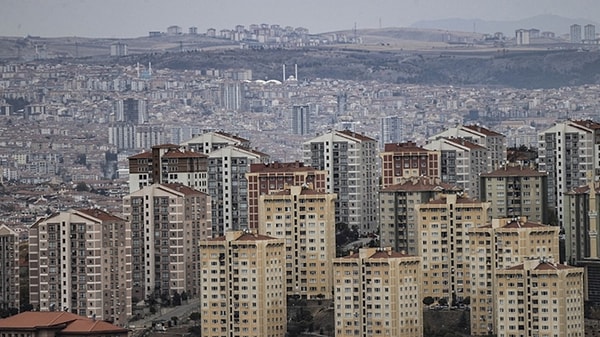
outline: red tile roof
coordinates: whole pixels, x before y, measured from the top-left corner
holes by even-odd
[[[52,312],[43,311],[39,312],[26,312],[3,319],[0,319],[0,331],[5,330],[30,330],[48,328],[59,328],[64,325],[65,326],[60,333],[94,334],[117,333],[127,334],[127,330],[103,321],[94,320],[71,313],[67,312]]]
[[[181,193],[185,195],[189,195],[200,194],[203,192],[194,189],[185,185],[178,183],[162,183],[160,185],[170,189]]]
[[[193,158],[191,157],[200,158],[206,158],[209,156],[205,154],[192,151],[187,151],[176,149],[170,149],[161,157],[164,158]]]
[[[303,171],[301,172],[312,171],[316,171],[315,167],[308,166],[304,166],[304,163],[296,161],[297,162],[286,162],[284,163],[280,162],[266,163],[268,164],[258,163],[254,163],[250,165],[249,173],[259,173],[282,172],[296,172]]]
[[[152,158],[152,153],[151,151],[148,151],[144,152],[128,157],[128,159],[145,159]]]
[[[501,134],[483,127],[476,125],[465,125],[464,128],[483,134],[487,136],[500,136],[504,137],[505,136]]]
[[[426,191],[441,191],[445,190],[450,191],[459,191],[462,189],[456,186],[438,181],[439,179],[428,177],[416,177],[412,179],[407,179],[406,181],[396,184],[388,186],[382,189],[381,188],[381,192],[396,192],[409,191],[413,192]]]
[[[416,143],[412,142],[407,142],[403,143],[390,143],[384,144],[384,152],[413,152],[426,153],[430,152],[430,151],[422,147],[416,145]]]
[[[362,141],[375,141],[374,139],[358,133],[348,130],[344,130],[342,131],[336,131],[339,133],[356,139]]]
[[[78,209],[77,211],[88,215],[103,221],[125,221],[125,220],[114,215],[99,209]]]
[[[455,145],[467,147],[472,150],[485,150],[486,148],[475,143],[469,141],[463,138],[443,138],[450,143],[457,144]]]

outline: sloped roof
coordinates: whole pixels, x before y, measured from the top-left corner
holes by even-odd
[[[26,312],[3,319],[0,319],[0,330],[30,330],[48,328],[61,328],[61,326],[65,326],[60,333],[71,334],[90,334],[123,333],[127,333],[127,329],[121,328],[106,322],[98,320],[94,320],[71,313],[67,312],[55,312],[42,311],[38,312]]]

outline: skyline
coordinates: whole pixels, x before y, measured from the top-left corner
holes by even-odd
[[[525,2],[517,0],[505,0],[501,2],[490,0],[377,0],[367,5],[360,1],[318,0],[293,1],[257,0],[252,2],[237,0],[207,0],[203,1],[185,0],[164,1],[158,0],[130,0],[125,2],[117,0],[106,0],[101,2],[90,0],[59,0],[55,1],[31,0],[3,0],[3,9],[0,13],[0,36],[28,36],[57,37],[68,36],[122,38],[146,36],[149,31],[164,31],[170,25],[181,26],[185,33],[189,27],[196,26],[201,34],[209,28],[227,29],[239,24],[247,26],[252,23],[265,23],[308,28],[311,34],[353,29],[356,25],[357,29],[384,27],[408,27],[421,20],[435,20],[453,18],[498,21],[511,21],[544,14],[558,15],[569,18],[593,20],[589,13],[600,13],[600,3],[594,0],[577,0],[569,2],[562,0],[532,0]]]

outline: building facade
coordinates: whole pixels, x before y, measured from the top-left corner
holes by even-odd
[[[363,248],[358,252],[333,260],[334,276],[335,336],[340,337],[352,336],[373,337],[393,336],[402,337],[423,337],[423,316],[421,292],[421,278],[420,257],[403,254],[393,251],[389,248]]]
[[[20,309],[20,287],[19,258],[19,238],[17,233],[6,225],[0,225],[0,310]]]
[[[454,194],[455,195],[447,195],[417,206],[417,219],[419,254],[422,258],[422,271],[423,275],[422,296],[426,297],[430,296],[436,300],[443,298],[450,304],[461,303],[465,298],[470,296],[469,292],[471,281],[469,270],[469,231],[473,228],[480,227],[487,223],[489,203],[479,201]]]
[[[240,230],[249,228],[248,192],[248,182],[246,175],[252,163],[265,163],[269,161],[269,156],[263,153],[254,150],[232,146],[228,146],[223,148],[210,152],[208,162],[208,193],[212,200],[212,217],[213,235],[218,236],[222,236],[229,230]]]
[[[431,151],[417,145],[413,142],[406,142],[404,143],[386,143],[383,150],[380,154],[381,160],[381,184],[380,188],[383,189],[391,185],[397,184],[401,181],[407,178],[424,176],[428,177],[435,178],[440,176],[440,154],[436,151]]]
[[[586,336],[584,327],[583,268],[576,267],[555,263],[551,260],[534,260],[526,260],[521,264],[505,269],[496,271],[494,280],[495,290],[496,333],[497,337],[522,336],[538,336],[542,337],[563,336]]]
[[[216,150],[229,146],[235,146],[248,149],[250,148],[250,141],[235,135],[219,131],[215,131],[211,132],[207,132],[193,137],[192,138],[181,143],[186,149],[199,153],[208,154]]]
[[[301,135],[307,135],[311,132],[310,123],[310,105],[295,105],[292,107],[291,122],[291,130],[292,134]]]
[[[499,333],[497,323],[497,312],[495,307],[497,290],[495,286],[495,275],[501,271],[532,259],[559,259],[559,228],[555,226],[550,226],[528,221],[525,217],[517,218],[493,219],[491,223],[484,226],[471,228],[468,232],[469,239],[470,273],[471,335],[480,336]]]
[[[380,223],[379,233],[381,246],[390,247],[395,251],[401,252],[403,251],[411,255],[418,255],[419,253],[417,206],[444,195],[458,193],[462,191],[460,188],[447,184],[441,182],[439,178],[425,177],[414,177],[402,180],[397,184],[388,186],[379,190],[379,200],[380,206],[379,213]]]
[[[403,126],[402,119],[398,116],[387,116],[381,118],[380,138],[379,140],[380,148],[384,148],[385,144],[401,143],[403,140]]]
[[[320,192],[326,192],[327,171],[317,170],[300,162],[294,162],[286,163],[274,162],[272,163],[260,163],[250,164],[249,172],[246,175],[248,183],[248,228],[253,229],[258,228],[259,217],[259,197],[283,190],[292,186],[304,186]]]
[[[572,120],[560,123],[538,134],[538,148],[539,170],[548,173],[548,211],[556,214],[558,225],[564,225],[564,193],[574,188],[588,184],[589,172],[592,171],[592,178],[600,177],[600,163],[597,159],[600,155],[600,124],[589,120]]]
[[[330,299],[332,295],[332,261],[336,254],[335,233],[335,194],[326,193],[301,186],[291,186],[279,192],[260,196],[259,205],[259,233],[285,240],[286,275],[286,294],[295,295],[305,299]]]
[[[200,294],[198,280],[200,275],[198,242],[212,236],[210,197],[205,193],[180,184],[152,184],[123,197],[123,214],[131,225],[131,233],[132,259],[131,263],[132,279],[132,296],[138,300],[144,300],[149,297],[172,296],[175,292],[181,295],[184,291],[189,297],[196,297]]]
[[[207,192],[207,174],[208,156],[204,154],[193,151],[186,150],[175,144],[163,144],[161,145],[153,146],[151,150],[129,157],[129,192],[131,193],[150,185],[158,183],[179,183],[203,192]]]
[[[200,241],[201,291],[200,298],[201,328],[203,337],[285,337],[287,328],[287,307],[285,279],[285,247],[282,239],[240,231],[229,231],[223,237]]]
[[[479,175],[487,171],[488,167],[488,150],[487,148],[461,138],[443,138],[431,141],[425,148],[432,151],[436,151],[440,153],[440,177],[443,182],[459,186],[467,193],[471,196],[477,198],[479,197],[480,187]]]
[[[531,168],[518,165],[512,165],[508,164],[503,167],[491,172],[483,173],[480,176],[481,181],[480,186],[481,190],[480,195],[481,200],[490,202],[490,216],[493,218],[505,218],[523,216],[535,222],[547,224],[549,219],[545,206],[547,203],[547,173],[537,171]]]
[[[30,302],[37,311],[65,311],[85,317],[110,321],[117,325],[124,326],[132,315],[132,299],[131,295],[132,281],[130,225],[126,220],[97,209],[84,209],[61,212],[39,220],[29,228],[29,282]]]
[[[377,165],[377,141],[363,135],[345,130],[347,131],[333,131],[315,138],[303,143],[303,162],[319,170],[324,170],[328,172],[327,193],[337,193],[336,210],[336,223],[346,223],[350,228],[355,227],[362,233],[368,233],[376,230],[378,220],[377,213],[378,208],[377,197],[378,178]]]
[[[571,43],[578,43],[576,44],[582,43],[582,36],[581,25],[577,24],[574,24],[570,26],[570,39]]]

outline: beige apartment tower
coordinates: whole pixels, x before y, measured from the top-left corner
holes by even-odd
[[[131,244],[129,223],[121,218],[97,209],[83,209],[56,213],[33,224],[29,231],[29,255],[30,301],[36,311],[66,311],[85,317],[108,321],[123,327],[132,314]]]
[[[554,336],[568,337],[585,336],[584,325],[583,268],[554,263],[552,260],[540,260],[535,259],[523,261],[523,263],[510,268],[496,271],[494,280],[496,297],[494,311],[497,313],[495,335],[499,337],[522,336],[555,337]]]
[[[481,227],[472,228],[468,231],[470,251],[470,273],[471,285],[470,289],[471,303],[471,335],[480,336],[499,333],[495,324],[497,312],[493,309],[496,302],[495,274],[500,271],[507,269],[531,259],[540,260],[559,259],[559,226],[550,226],[528,221],[525,217],[513,218],[493,219],[491,223]]]
[[[161,296],[186,293],[189,297],[197,297],[199,293],[199,262],[198,241],[211,237],[211,218],[210,197],[206,194],[181,184],[154,184],[123,197],[123,214],[131,225],[132,259],[131,263],[133,288],[133,297],[138,300],[145,299],[149,296],[157,297]]]
[[[20,280],[19,267],[19,238],[17,233],[6,225],[0,225],[0,310],[16,309],[20,309],[20,288],[19,284]]]
[[[470,277],[469,272],[469,239],[468,232],[473,228],[482,226],[488,222],[488,213],[489,203],[483,202],[463,196],[454,194],[445,196],[417,206],[419,251],[422,258],[422,270],[423,274],[422,293],[423,298],[430,296],[437,300],[444,298],[450,304],[459,303],[469,296]]]
[[[286,291],[288,295],[296,295],[306,299],[330,299],[332,295],[332,261],[335,257],[336,252],[335,239],[335,194],[320,192],[301,186],[291,186],[279,192],[260,196],[259,205],[259,233],[278,238],[284,239],[286,244]]]
[[[334,273],[335,337],[382,337],[386,336],[405,337],[423,337],[423,316],[421,292],[421,276],[420,257],[407,255],[393,251],[389,248],[363,248],[357,252],[334,260]]]
[[[224,236],[199,242],[200,249],[201,283],[200,309],[202,321],[201,337],[284,337],[287,329],[287,316],[285,278],[285,240],[243,231],[228,231]]]

